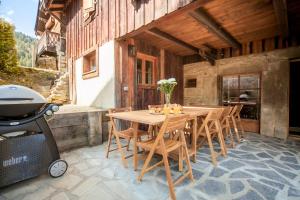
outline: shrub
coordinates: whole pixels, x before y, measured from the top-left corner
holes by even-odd
[[[19,73],[19,71],[17,55],[16,45],[14,33],[14,26],[7,22],[3,19],[0,18],[0,71],[4,72],[13,73]]]

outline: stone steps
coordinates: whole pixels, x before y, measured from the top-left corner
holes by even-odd
[[[51,89],[49,97],[46,99],[50,102],[61,104],[64,104],[69,103],[69,91],[68,93],[69,88],[69,84],[68,79],[69,81],[69,76],[67,72],[65,72],[55,81],[54,85]]]

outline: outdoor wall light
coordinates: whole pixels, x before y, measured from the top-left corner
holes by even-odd
[[[132,57],[135,57],[137,53],[136,47],[133,45],[128,45],[128,55]]]

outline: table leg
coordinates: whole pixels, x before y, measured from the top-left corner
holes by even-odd
[[[196,116],[193,120],[193,125],[192,140],[192,150],[193,154],[192,159],[193,162],[196,162],[196,158],[197,146],[197,125],[198,127],[197,122],[197,118]]]
[[[133,155],[133,160],[134,170],[137,170],[138,162],[138,156],[137,141],[137,135],[138,127],[138,123],[134,122],[133,121],[132,127],[134,130],[134,134],[133,141],[134,139]]]

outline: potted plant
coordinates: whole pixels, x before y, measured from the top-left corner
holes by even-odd
[[[160,80],[157,82],[158,86],[158,90],[159,90],[165,94],[165,101],[167,105],[169,105],[171,100],[172,94],[174,89],[177,84],[176,79],[174,78],[170,78],[168,79],[164,79]]]

